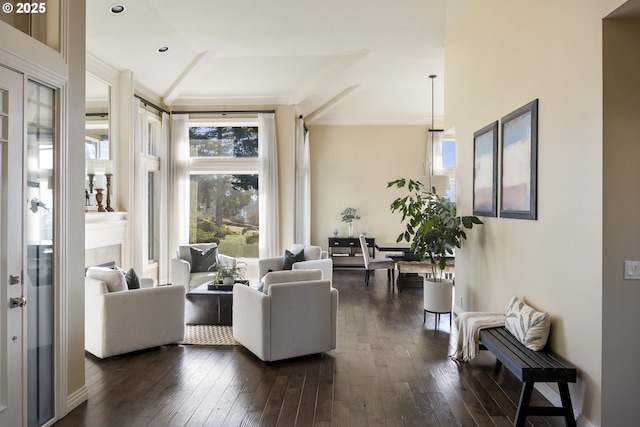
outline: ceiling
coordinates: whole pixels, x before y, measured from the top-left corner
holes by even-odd
[[[310,124],[431,124],[431,73],[438,76],[434,81],[436,127],[443,120],[444,42],[471,0],[450,2],[441,0],[186,0],[92,0],[87,2],[87,51],[119,70],[132,70],[138,85],[148,92],[156,95],[171,109],[196,109],[214,106],[226,109],[241,109],[248,106],[294,105]],[[127,7],[123,13],[114,16],[109,8],[117,2]],[[157,51],[163,46],[170,48],[164,54]]]

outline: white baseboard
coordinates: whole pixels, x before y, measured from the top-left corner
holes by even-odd
[[[67,397],[67,414],[84,402],[88,400],[88,391],[86,385],[85,385]]]

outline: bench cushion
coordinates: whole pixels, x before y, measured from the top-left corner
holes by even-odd
[[[512,296],[507,308],[505,324],[506,329],[524,345],[528,348],[535,351],[542,350],[545,346],[549,335],[550,321],[548,314],[534,310],[533,308],[526,304],[516,296]]]

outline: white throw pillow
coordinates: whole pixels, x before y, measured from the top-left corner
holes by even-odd
[[[293,244],[291,247],[290,252],[296,254],[303,250],[304,250],[304,261],[311,260],[317,260],[321,259],[322,255],[322,248],[319,246],[315,246],[300,244]]]
[[[107,267],[90,267],[87,271],[86,276],[92,278],[105,282],[109,292],[116,292],[129,290],[128,289],[125,276],[121,271],[112,269]]]
[[[531,350],[538,351],[544,348],[548,338],[550,327],[550,320],[547,313],[537,311],[525,303],[516,296],[512,296],[507,308],[505,324],[506,329],[520,341],[524,345]]]

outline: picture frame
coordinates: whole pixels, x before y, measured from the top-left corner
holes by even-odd
[[[473,215],[478,216],[493,217],[497,217],[498,183],[498,121],[496,121],[475,132],[473,137],[474,143],[474,162],[473,185]]]
[[[536,99],[501,118],[501,164],[500,217],[511,218],[537,220],[537,156],[538,134],[538,99]]]

